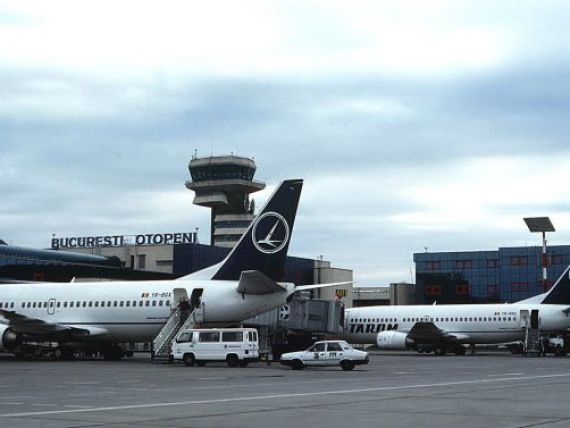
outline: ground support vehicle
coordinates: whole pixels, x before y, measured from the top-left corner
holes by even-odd
[[[215,329],[190,329],[180,332],[172,345],[171,355],[174,361],[183,361],[186,366],[204,366],[207,362],[226,361],[229,367],[244,367],[251,362],[259,361],[259,346],[257,330],[252,328],[217,328]]]
[[[280,364],[288,366],[295,370],[300,370],[310,366],[339,366],[344,370],[351,370],[357,365],[368,364],[369,357],[367,352],[361,351],[355,349],[345,341],[339,340],[330,340],[317,342],[305,351],[292,352],[281,355]]]

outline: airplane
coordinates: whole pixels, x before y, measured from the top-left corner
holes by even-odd
[[[476,345],[489,344],[501,344],[525,340],[527,328],[540,329],[541,334],[557,334],[570,329],[570,265],[548,292],[515,303],[493,304],[472,304],[377,306],[350,308],[345,311],[345,330],[342,336],[351,343],[377,344],[380,349],[391,350],[400,350],[413,349],[420,352],[433,350],[436,355],[444,355],[449,352],[462,356],[466,351],[465,345],[469,345],[473,354]]]
[[[220,263],[176,280],[124,282],[90,282],[14,284],[0,284],[0,350],[21,356],[47,346],[54,349],[54,356],[70,360],[78,347],[93,346],[107,359],[121,359],[125,352],[119,343],[152,341],[181,302],[191,305],[191,309],[201,308],[201,325],[232,325],[285,304],[295,291],[318,288],[322,285],[309,285],[296,287],[291,283],[278,283],[284,267],[303,182],[299,179],[282,181],[262,210],[227,257]],[[272,246],[263,245],[267,236],[271,236]]]

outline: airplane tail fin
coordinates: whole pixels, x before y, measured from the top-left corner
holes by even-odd
[[[280,280],[283,272],[303,183],[303,179],[284,180],[276,189],[263,208],[236,245],[223,261],[215,265],[194,273],[179,279],[239,280],[242,271],[259,271],[274,281]]]
[[[569,265],[555,283],[550,290],[545,293],[517,302],[517,303],[540,304],[553,304],[570,305],[570,265]]]
[[[570,266],[568,266],[552,287],[548,292],[544,294],[544,298],[541,303],[546,304],[570,304]]]

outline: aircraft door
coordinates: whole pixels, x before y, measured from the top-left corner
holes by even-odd
[[[188,302],[187,290],[184,288],[177,288],[173,289],[173,303],[172,308],[175,308],[179,306],[181,302]]]
[[[524,329],[530,327],[529,311],[527,310],[521,310],[520,313],[520,327]]]
[[[539,310],[531,310],[530,322],[532,330],[533,329],[538,329],[539,327]]]
[[[53,315],[55,314],[56,304],[56,299],[52,298],[48,300],[47,311],[48,315]]]
[[[203,292],[203,288],[197,288],[192,290],[190,301],[192,307],[195,308],[200,306],[201,302],[201,297]]]

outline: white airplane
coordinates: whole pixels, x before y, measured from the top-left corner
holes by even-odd
[[[542,334],[566,332],[570,327],[570,265],[549,291],[525,300],[509,304],[473,304],[378,306],[362,307],[347,309],[345,313],[345,331],[342,336],[351,343],[377,344],[380,349],[402,350],[409,349],[424,350],[434,350],[436,354],[441,355],[450,352],[460,355],[465,353],[465,345],[486,344],[498,344],[519,341],[524,341],[527,328],[539,329]]]
[[[295,288],[294,284],[275,282],[282,275],[302,186],[302,180],[286,180],[278,187],[258,216],[235,247],[221,263],[174,281],[148,281],[126,282],[0,284],[0,350],[22,355],[47,344],[56,344],[60,354],[68,358],[72,355],[74,347],[92,346],[101,351],[107,359],[120,359],[124,350],[117,344],[123,342],[151,342],[170,317],[173,309],[182,301],[189,302],[191,309],[200,307],[204,324],[234,324],[284,304],[295,291],[321,287],[310,285]],[[275,245],[268,248],[262,244],[269,232]],[[278,226],[272,225],[277,218]]]

